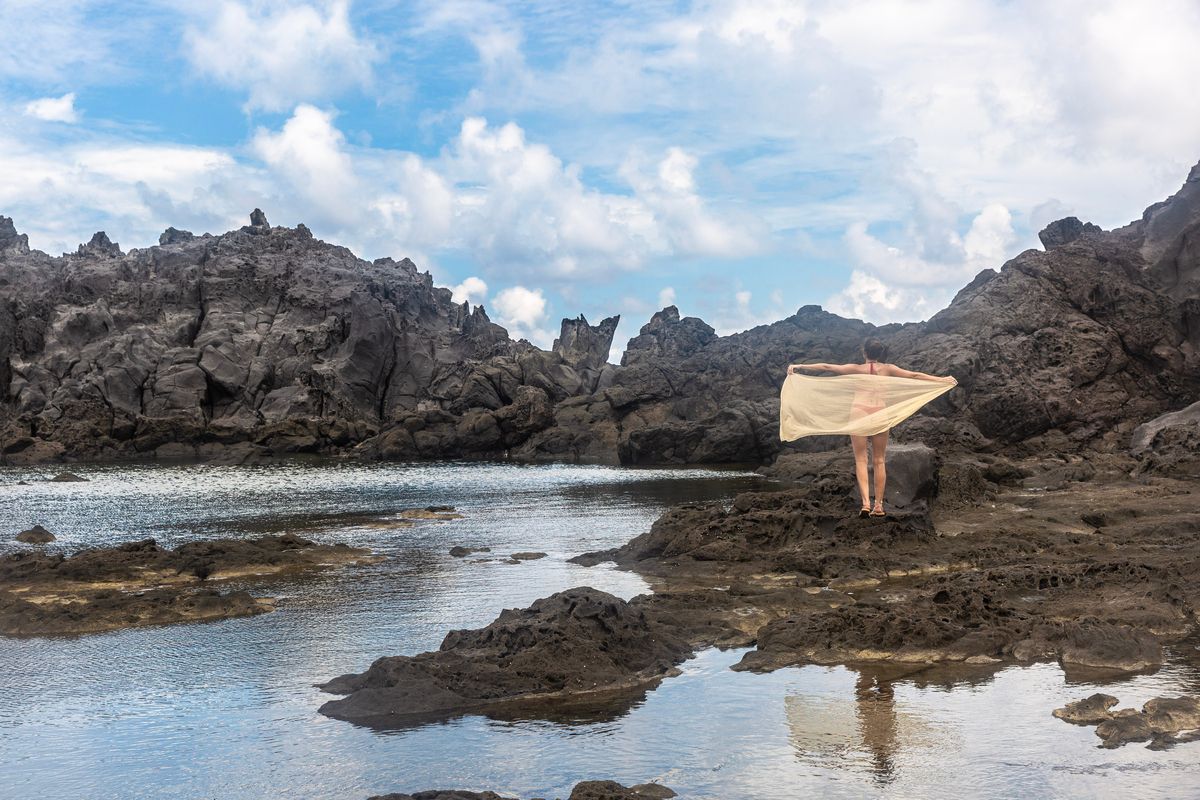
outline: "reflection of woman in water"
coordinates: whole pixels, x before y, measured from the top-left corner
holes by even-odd
[[[862,503],[861,516],[884,516],[883,499],[886,482],[885,459],[889,430],[869,435],[850,434],[855,460],[857,481]],[[863,363],[843,364],[793,364],[788,367],[788,376],[801,371],[825,371],[843,375],[867,375],[955,384],[955,379],[949,376],[943,377],[903,369],[883,361],[887,354],[887,347],[878,339],[870,338],[865,341],[862,348]],[[850,404],[849,419],[851,424],[865,419],[885,410],[889,406],[887,391],[882,380],[856,383]],[[867,458],[869,440],[875,476],[875,503],[871,505],[870,483]]]
[[[885,781],[892,779],[895,756],[899,748],[898,721],[892,684],[867,670],[860,670],[855,686],[856,710],[863,743],[871,754],[875,775]]]

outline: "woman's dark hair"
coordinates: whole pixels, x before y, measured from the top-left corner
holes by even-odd
[[[881,361],[886,358],[888,350],[887,346],[881,341],[875,338],[869,338],[864,341],[862,348],[864,355],[868,360],[877,361]]]

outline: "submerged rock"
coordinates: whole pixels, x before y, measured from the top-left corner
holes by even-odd
[[[1200,740],[1200,697],[1190,696],[1151,699],[1145,703],[1140,711],[1133,709],[1108,710],[1119,701],[1108,695],[1097,694],[1054,711],[1054,716],[1076,724],[1096,724],[1096,735],[1102,739],[1102,748],[1116,748],[1132,742],[1151,742],[1150,749],[1167,749],[1175,744]]]
[[[473,554],[491,552],[491,548],[486,546],[482,547],[475,547],[471,548],[462,546],[454,546],[449,551],[450,555],[457,558],[462,558]]]
[[[656,683],[692,652],[691,645],[668,628],[650,619],[638,605],[587,587],[557,593],[521,610],[509,609],[483,629],[450,631],[438,650],[414,656],[394,656],[377,659],[365,673],[337,677],[320,688],[347,697],[322,704],[320,712],[334,718],[379,727],[397,727],[472,711],[487,711],[523,703],[569,704],[572,700],[621,693]]]
[[[15,540],[24,543],[35,543],[39,544],[52,542],[57,539],[52,533],[39,524],[29,529],[22,531],[16,535]]]

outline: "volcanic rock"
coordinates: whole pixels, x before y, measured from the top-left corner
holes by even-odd
[[[1084,223],[1074,216],[1070,216],[1051,223],[1039,232],[1038,236],[1046,250],[1050,250],[1071,243],[1086,234],[1103,233],[1102,229],[1091,223]]]
[[[1200,477],[1200,401],[1178,411],[1167,413],[1140,425],[1133,432],[1131,442],[1131,453],[1140,460],[1139,471],[1174,475],[1178,477]]]
[[[29,529],[22,531],[16,535],[15,540],[24,543],[47,543],[55,541],[56,537],[49,531],[39,524]]]
[[[174,441],[207,455],[216,446],[251,445],[268,454],[353,452],[364,459],[484,458],[626,464],[769,463],[779,454],[777,397],[788,362],[857,360],[865,337],[885,338],[894,362],[916,370],[957,376],[960,385],[893,431],[899,441],[921,441],[944,452],[1002,452],[1009,457],[1049,453],[1109,453],[1124,449],[1134,426],[1200,399],[1200,174],[1195,168],[1180,191],[1126,227],[1106,232],[1076,221],[1059,221],[1044,231],[1049,250],[1023,252],[998,270],[983,270],[940,312],[924,323],[875,326],[806,306],[784,320],[721,338],[702,321],[665,307],[629,343],[620,366],[605,364],[617,318],[592,326],[583,318],[567,319],[551,352],[514,340],[480,308],[458,303],[408,259],[367,262],[313,237],[306,227],[271,227],[259,209],[246,227],[216,236],[164,232],[164,243],[124,254],[102,234],[61,259],[28,249],[8,218],[0,222],[0,387],[0,451],[15,464],[63,458],[102,460],[143,457]],[[791,445],[802,451],[826,450],[837,442],[821,437]]]
[[[1200,727],[1200,697],[1188,696],[1169,698],[1155,698],[1146,702],[1140,712],[1134,709],[1108,710],[1118,702],[1116,698],[1106,695],[1098,694],[1053,711],[1054,716],[1076,724],[1097,724],[1096,735],[1102,739],[1102,748],[1116,748],[1131,742],[1151,741],[1150,749],[1163,750],[1179,743],[1200,739],[1195,733]]]
[[[417,655],[378,658],[364,674],[338,676],[321,688],[347,697],[325,703],[319,710],[327,716],[373,726],[397,727],[430,719],[454,716],[467,711],[486,711],[522,703],[562,703],[624,692],[657,683],[693,651],[690,645],[669,629],[650,620],[637,605],[588,587],[559,592],[522,610],[509,609],[483,629],[450,631],[438,650]]]
[[[270,611],[270,603],[241,592],[222,594],[213,590],[197,590],[198,583],[253,576],[288,574],[323,569],[332,564],[364,563],[376,560],[368,551],[343,545],[319,545],[291,534],[243,540],[226,539],[189,542],[171,550],[162,548],[152,539],[130,542],[113,547],[85,550],[71,556],[34,551],[22,551],[0,556],[0,634],[25,636],[88,633],[135,626],[219,619]]]
[[[676,796],[675,792],[664,786],[657,784],[643,784],[627,787],[613,781],[584,781],[575,786],[568,800],[665,800]],[[435,790],[408,794],[396,793],[374,796],[367,800],[507,800],[501,796],[489,791],[479,793],[460,790]]]

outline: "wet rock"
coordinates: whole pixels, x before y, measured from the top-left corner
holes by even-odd
[[[665,800],[676,796],[675,792],[664,786],[657,784],[643,784],[627,787],[613,781],[584,781],[574,787],[568,800]],[[408,794],[396,793],[371,797],[367,800],[507,800],[503,796],[487,791],[481,793],[459,790],[435,790]]]
[[[45,602],[31,602],[12,592],[0,591],[0,633],[7,636],[23,636],[74,635],[153,625],[214,621],[267,613],[273,609],[270,601],[255,598],[245,591],[222,593],[216,590],[201,590],[182,592],[176,589],[164,588],[133,592],[110,590],[93,591],[82,597]]]
[[[543,552],[532,552],[526,551],[513,553],[510,558],[516,561],[524,561],[541,559],[547,556],[547,554]]]
[[[1102,748],[1116,748],[1132,742],[1151,742],[1149,749],[1164,750],[1177,744],[1200,739],[1196,734],[1200,726],[1200,697],[1190,696],[1151,699],[1144,704],[1141,711],[1132,709],[1108,710],[1119,701],[1108,695],[1098,694],[1054,711],[1054,716],[1076,724],[1096,724],[1096,735],[1102,739]]]
[[[34,543],[41,544],[55,541],[56,537],[49,531],[39,524],[29,529],[22,531],[16,535],[15,540],[24,543]]]
[[[1131,709],[1126,709],[1114,713],[1110,718],[1099,723],[1096,729],[1096,735],[1100,737],[1104,748],[1114,749],[1128,743],[1149,741],[1153,738],[1154,732],[1150,727],[1144,716]]]
[[[560,592],[521,610],[509,609],[483,629],[450,631],[438,650],[415,656],[392,656],[379,659],[363,674],[336,677],[321,688],[347,697],[325,703],[319,710],[328,716],[368,725],[388,727],[525,703],[568,703],[574,699],[619,693],[656,683],[692,652],[690,644],[665,627],[649,620],[639,607],[603,592],[586,587]]]
[[[86,482],[89,480],[73,473],[67,472],[58,474],[55,477],[48,479],[52,482]]]
[[[512,799],[490,791],[480,792],[474,792],[462,790],[431,790],[418,792],[413,794],[397,793],[372,796],[367,800],[510,800]]]
[[[1081,700],[1072,702],[1052,712],[1055,717],[1074,724],[1083,725],[1090,725],[1097,724],[1112,717],[1111,708],[1119,703],[1117,698],[1106,694],[1098,693]]]
[[[657,784],[643,784],[627,787],[613,781],[585,781],[575,786],[568,800],[664,800],[678,796],[675,792],[664,786]]]
[[[94,632],[134,626],[218,619],[270,611],[269,605],[244,593],[221,594],[213,591],[196,592],[199,582],[312,571],[338,564],[364,563],[376,560],[368,551],[343,545],[319,545],[291,534],[242,540],[207,540],[186,543],[172,550],[162,548],[151,538],[112,547],[86,550],[71,556],[34,551],[23,551],[0,556],[0,592],[4,610],[0,615],[0,634],[28,636]]]
[[[465,557],[474,554],[487,552],[491,552],[491,547],[480,547],[470,548],[462,546],[454,546],[449,550],[449,554],[454,557],[459,558]]]

